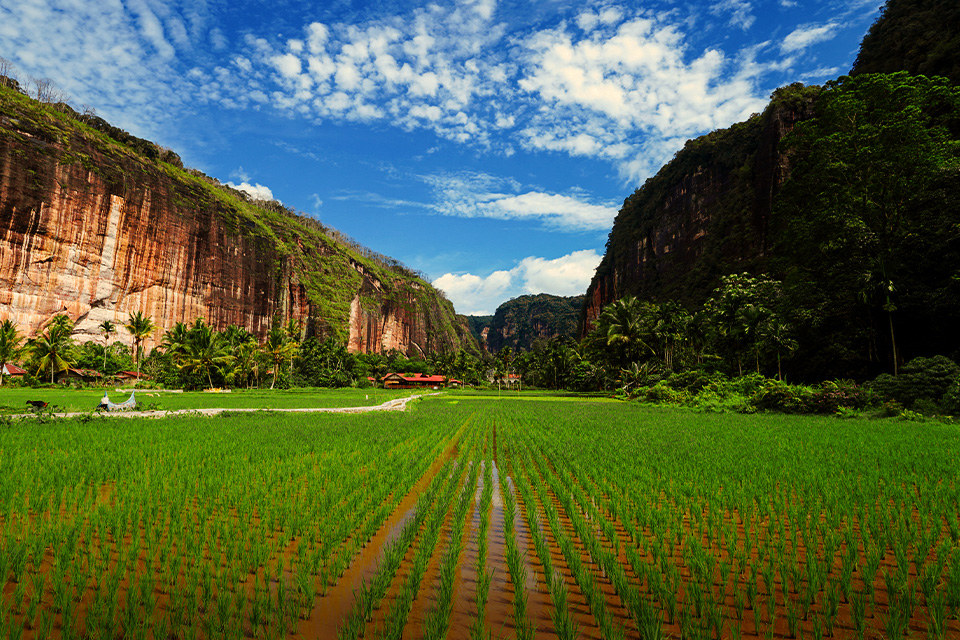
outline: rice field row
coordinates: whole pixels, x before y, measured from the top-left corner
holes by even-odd
[[[644,638],[960,638],[960,433],[949,425],[781,416],[706,415],[597,401],[432,399],[403,414],[282,416],[272,415],[132,421],[58,422],[0,431],[0,582],[0,636],[120,638]]]

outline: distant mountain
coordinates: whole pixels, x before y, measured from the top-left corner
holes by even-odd
[[[919,75],[948,77],[954,84],[960,83],[960,3],[956,0],[888,0],[880,18],[872,26],[862,42],[860,51],[850,75],[865,73],[891,73],[902,70]]]
[[[577,323],[584,300],[584,296],[563,297],[545,294],[519,296],[500,305],[493,316],[468,316],[472,333],[489,352],[495,353],[507,346],[513,349],[529,350],[536,339],[563,336],[575,338],[577,329]]]
[[[35,334],[54,314],[67,313],[75,323],[78,340],[100,339],[99,324],[106,319],[122,325],[132,311],[151,315],[159,330],[146,345],[152,346],[164,329],[202,317],[217,330],[236,323],[262,339],[273,324],[294,318],[303,322],[307,336],[334,337],[354,352],[400,351],[414,357],[466,348],[477,352],[477,345],[447,299],[412,270],[394,260],[366,249],[316,220],[293,212],[277,202],[257,201],[197,171],[184,168],[177,154],[111,126],[96,116],[78,114],[66,104],[45,104],[25,96],[13,80],[0,76],[0,318],[12,318],[27,335]]]
[[[783,282],[784,307],[799,347],[792,359],[791,375],[810,380],[838,377],[869,378],[915,356],[946,355],[960,359],[960,337],[952,328],[960,314],[960,63],[960,3],[956,0],[891,0],[865,38],[852,73],[820,87],[796,84],[776,90],[767,109],[745,121],[689,141],[660,171],[626,199],[610,233],[604,256],[588,289],[578,333],[585,336],[605,306],[628,295],[654,301],[678,301],[692,311],[700,308],[724,275],[738,273],[764,274]]]

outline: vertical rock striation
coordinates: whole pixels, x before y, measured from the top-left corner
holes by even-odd
[[[775,195],[789,174],[789,159],[779,151],[779,143],[798,121],[810,116],[817,89],[794,85],[778,90],[766,110],[744,122],[689,141],[677,155],[624,202],[611,231],[604,256],[589,287],[580,317],[579,336],[587,334],[605,304],[630,294],[654,300],[673,299],[691,305],[701,304],[722,274],[761,268],[767,256],[769,223]]]
[[[38,332],[56,313],[67,313],[76,323],[78,340],[99,339],[98,325],[107,318],[121,325],[134,310],[151,316],[160,329],[146,346],[154,345],[164,329],[202,316],[217,329],[236,323],[262,338],[275,320],[304,320],[307,335],[334,336],[347,342],[352,351],[375,352],[396,349],[411,355],[476,346],[462,328],[451,304],[430,286],[399,265],[365,256],[363,249],[336,241],[320,223],[280,209],[274,202],[261,207],[208,178],[144,156],[65,113],[41,105],[8,88],[0,87],[0,318],[12,318],[28,336]]]

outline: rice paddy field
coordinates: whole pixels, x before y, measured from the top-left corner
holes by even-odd
[[[0,637],[15,638],[717,638],[960,638],[960,431],[952,424],[769,415],[702,414],[604,400],[548,397],[473,397],[450,394],[417,400],[406,411],[362,414],[235,414],[148,419],[22,420],[0,424]]]
[[[247,409],[338,407],[372,406],[396,398],[405,397],[418,392],[409,390],[359,389],[323,389],[298,388],[287,390],[274,390],[260,389],[246,390],[236,389],[228,393],[215,393],[199,391],[185,392],[173,392],[158,390],[138,390],[135,395],[139,408],[166,411],[175,411],[214,408]],[[25,413],[27,401],[46,401],[52,410],[67,412],[93,412],[107,391],[112,402],[122,402],[130,397],[131,389],[85,389],[81,390],[59,389],[0,388],[0,416]]]

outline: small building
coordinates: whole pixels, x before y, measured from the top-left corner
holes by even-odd
[[[24,376],[27,372],[23,369],[16,365],[11,363],[6,363],[0,371],[0,376],[5,376],[11,378],[18,378]]]
[[[63,384],[71,382],[93,383],[98,382],[103,378],[102,374],[96,370],[88,369],[81,369],[69,368],[58,373],[55,378],[57,383]]]
[[[143,373],[139,373],[134,371],[122,371],[117,373],[115,377],[122,382],[132,381],[147,380],[151,377]]]
[[[406,389],[427,388],[438,389],[448,385],[460,386],[462,382],[439,375],[430,376],[420,373],[407,375],[396,373],[388,373],[383,379],[384,388],[389,389]]]

